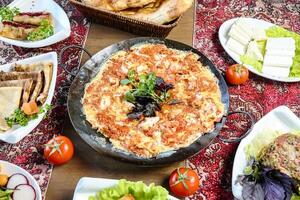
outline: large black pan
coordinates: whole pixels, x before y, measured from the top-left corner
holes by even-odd
[[[232,113],[228,113],[229,105],[229,95],[227,86],[225,81],[220,73],[210,60],[197,50],[185,44],[170,40],[144,37],[145,38],[137,38],[131,39],[114,44],[98,52],[79,69],[77,73],[70,72],[62,62],[63,53],[70,48],[79,48],[83,50],[91,56],[86,50],[78,46],[69,46],[63,49],[60,55],[61,66],[69,73],[75,76],[70,88],[67,102],[70,119],[75,129],[82,139],[98,152],[104,153],[114,158],[124,161],[141,165],[162,165],[183,160],[205,148],[215,137],[217,137],[226,120],[227,116]],[[83,96],[85,85],[90,82],[92,78],[96,76],[104,62],[113,54],[121,50],[125,50],[140,43],[160,43],[164,44],[168,47],[185,51],[191,51],[199,55],[199,59],[204,65],[208,66],[217,79],[222,95],[222,101],[224,104],[226,113],[219,122],[215,124],[214,130],[209,133],[207,133],[199,138],[193,143],[187,147],[172,151],[164,152],[153,158],[142,158],[130,153],[120,150],[115,149],[109,140],[101,134],[96,132],[86,120],[84,113],[83,115],[81,100]],[[241,137],[232,139],[219,138],[225,142],[239,142],[249,131]],[[240,111],[235,112],[236,113],[243,113],[249,116],[251,120],[251,128],[254,122],[252,116],[247,113]]]

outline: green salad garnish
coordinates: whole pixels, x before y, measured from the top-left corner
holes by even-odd
[[[40,107],[39,113],[38,113],[31,115],[27,115],[19,108],[18,107],[10,117],[6,117],[5,119],[8,126],[11,127],[14,125],[17,125],[26,126],[28,123],[30,121],[37,118],[38,116],[38,114],[45,113],[46,113],[45,117],[47,117],[47,113],[52,107],[53,106],[47,104],[43,107]]]
[[[88,200],[118,200],[124,197],[125,196],[131,196],[136,200],[167,200],[168,196],[168,191],[164,188],[160,186],[155,186],[153,183],[148,186],[142,182],[141,181],[137,182],[133,182],[122,179],[119,182],[116,186],[104,189],[100,191],[94,196],[90,196]]]
[[[33,31],[28,34],[27,39],[27,40],[31,41],[35,41],[44,39],[53,35],[54,33],[54,28],[50,21],[46,20],[42,20],[38,28],[37,28]]]
[[[7,6],[3,6],[5,7],[0,7],[0,21],[7,20],[13,20],[13,17],[20,13],[19,8],[13,7],[15,8],[11,8]]]
[[[0,200],[11,200],[11,196],[13,192],[13,190],[1,190],[0,188]]]

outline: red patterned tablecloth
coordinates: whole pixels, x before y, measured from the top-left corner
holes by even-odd
[[[219,68],[224,70],[229,65],[235,63],[226,53],[221,46],[218,37],[218,30],[222,23],[231,18],[242,16],[252,17],[266,20],[294,31],[300,33],[300,0],[200,0],[196,0],[195,17],[194,38],[193,43],[195,47],[203,53]],[[281,105],[287,105],[296,115],[300,116],[300,83],[284,83],[267,80],[251,74],[250,79],[246,84],[239,86],[230,86],[229,89],[231,105],[231,110],[245,110],[251,112],[258,119],[273,109]],[[237,146],[237,144],[226,144],[217,139],[208,147],[187,161],[187,165],[196,170],[200,176],[202,185],[197,194],[187,199],[195,199],[222,200],[233,199],[231,191],[231,177],[233,160]]]
[[[44,197],[46,192],[53,167],[42,157],[42,144],[46,143],[53,135],[61,132],[63,123],[62,123],[66,116],[66,106],[65,106],[68,90],[72,77],[66,75],[59,66],[55,94],[52,102],[53,108],[49,115],[49,117],[41,122],[37,128],[30,134],[17,144],[13,145],[2,142],[0,142],[0,160],[5,160],[18,165],[29,171],[39,183]],[[68,0],[56,0],[56,2],[62,6],[66,12],[70,20],[71,26],[71,35],[68,39],[48,47],[37,49],[27,49],[19,48],[0,42],[0,64],[4,64],[50,51],[55,51],[59,54],[60,50],[64,47],[71,44],[84,45],[88,32],[90,24],[73,6],[69,4]],[[81,54],[79,51],[69,51],[66,56],[72,59],[69,61],[72,66],[78,66],[80,62]],[[0,0],[0,6],[6,5],[11,1],[7,0]]]

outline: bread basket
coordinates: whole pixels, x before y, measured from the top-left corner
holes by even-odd
[[[176,27],[181,17],[178,18],[167,24],[161,25],[156,24],[144,21],[134,19],[121,15],[117,13],[105,10],[98,8],[92,7],[83,3],[78,0],[69,0],[71,4],[75,6],[79,11],[94,22],[109,26],[129,32],[135,34],[143,36],[149,36],[162,38],[166,37],[173,28]]]

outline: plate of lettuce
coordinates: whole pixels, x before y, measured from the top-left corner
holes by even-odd
[[[253,129],[248,136],[243,139],[239,145],[235,155],[234,163],[232,173],[232,190],[233,194],[237,199],[250,200],[284,200],[288,199],[296,200],[300,200],[300,170],[299,166],[300,158],[300,120],[287,106],[280,106],[270,112],[262,118],[254,125]],[[288,140],[283,138],[290,138]]]
[[[297,33],[271,23],[260,19],[242,17],[240,18],[235,18],[225,21],[221,26],[219,30],[219,39],[222,46],[232,59],[238,63],[244,65],[253,73],[268,79],[284,82],[296,82],[300,81],[300,35]],[[270,67],[270,70],[263,70],[264,64],[264,60],[266,57],[266,43],[269,38],[281,39],[279,38],[289,38],[294,40],[294,44],[292,62],[288,67],[287,74],[282,72],[287,70],[282,67]],[[283,56],[288,52],[284,49],[284,45],[278,45],[283,47],[282,52],[275,50],[279,57]],[[279,63],[283,59],[276,61],[276,55],[275,59],[270,61],[273,63]],[[278,70],[275,74],[273,69]]]
[[[178,200],[177,198],[170,196],[167,190],[161,186],[157,186],[154,184],[147,185],[141,181],[136,182],[128,181],[124,179],[119,180],[111,179],[97,178],[83,177],[78,182],[74,193],[73,200]]]

